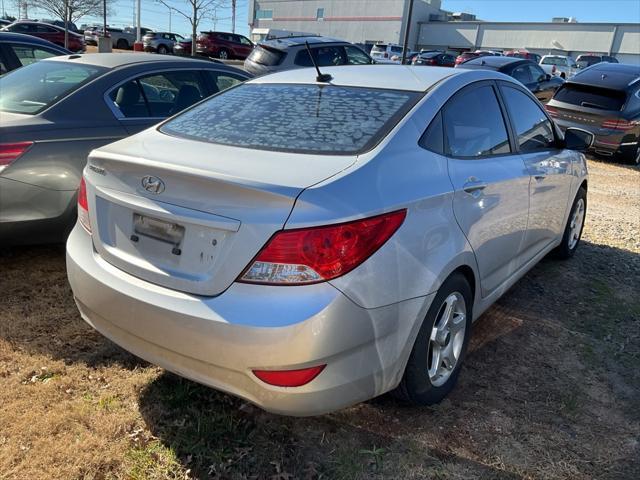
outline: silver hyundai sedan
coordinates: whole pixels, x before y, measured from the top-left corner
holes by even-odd
[[[586,211],[587,168],[581,152],[594,140],[589,132],[569,128],[563,137],[529,91],[511,78],[492,71],[376,65],[328,68],[317,78],[314,69],[293,70],[259,78],[227,90],[146,131],[91,152],[78,196],[79,220],[67,243],[67,272],[81,316],[97,330],[131,352],[180,375],[243,398],[273,412],[290,415],[314,415],[335,410],[393,390],[411,403],[421,405],[438,402],[455,386],[474,320],[543,257],[554,250],[558,257],[570,258],[578,247]]]

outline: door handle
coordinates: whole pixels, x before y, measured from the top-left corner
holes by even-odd
[[[463,190],[467,193],[471,194],[475,192],[480,191],[484,189],[488,186],[487,183],[480,181],[468,181],[470,182],[466,182],[463,186]]]
[[[546,179],[547,177],[548,176],[543,174],[539,174],[534,176],[535,180],[540,181],[542,181]]]

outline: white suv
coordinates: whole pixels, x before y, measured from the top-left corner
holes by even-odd
[[[402,56],[403,51],[403,47],[399,45],[393,44],[377,44],[372,47],[370,52],[370,56],[378,63],[400,63],[400,59]],[[396,60],[393,60],[392,57],[396,57]]]
[[[571,56],[555,55],[544,55],[540,61],[540,65],[547,74],[558,76],[562,78],[567,79],[574,75],[579,70],[575,60]]]

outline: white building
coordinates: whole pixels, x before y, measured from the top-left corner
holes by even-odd
[[[571,55],[575,58],[581,53],[592,53],[612,55],[624,63],[640,63],[640,23],[611,24],[605,23],[552,22],[548,23],[500,22],[474,22],[425,22],[420,24],[417,45],[422,48],[429,48],[458,51],[481,49],[502,50],[515,49],[526,49],[535,53]]]
[[[304,32],[342,39],[354,43],[366,44],[387,43],[403,44],[405,19],[408,13],[409,0],[250,0],[248,7],[248,21],[253,40],[257,40],[269,29]],[[440,14],[441,0],[415,0],[413,5],[412,24],[410,31],[409,44],[414,45],[417,41],[419,22],[429,21],[430,16]]]

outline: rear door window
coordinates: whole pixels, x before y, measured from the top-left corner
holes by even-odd
[[[521,152],[525,153],[549,149],[555,147],[555,139],[552,124],[540,108],[529,96],[513,87],[503,86],[502,91],[504,99],[517,135],[517,141],[518,147]]]
[[[624,91],[614,90],[593,86],[569,83],[565,83],[554,95],[554,100],[561,102],[583,107],[614,111],[620,111],[626,102],[626,94]]]
[[[493,88],[489,84],[464,91],[452,98],[444,107],[443,116],[445,147],[445,154],[456,157],[479,157],[492,155],[505,154],[511,151],[505,122]]]
[[[246,78],[236,75],[208,70],[206,73],[213,82],[213,90],[212,94],[218,93],[238,84],[246,80]]]
[[[159,130],[166,134],[220,144],[256,149],[315,154],[348,155],[358,154],[371,148],[384,137],[423,95],[419,92],[309,84],[269,84],[247,83],[215,96],[162,125]]]
[[[346,55],[343,48],[340,46],[324,46],[322,47],[312,47],[311,50],[313,57],[319,67],[343,65],[347,63]],[[300,50],[296,55],[294,62],[296,65],[308,67],[314,66],[310,58],[306,48]]]
[[[512,70],[511,76],[525,85],[534,82],[529,65],[520,65]]]

